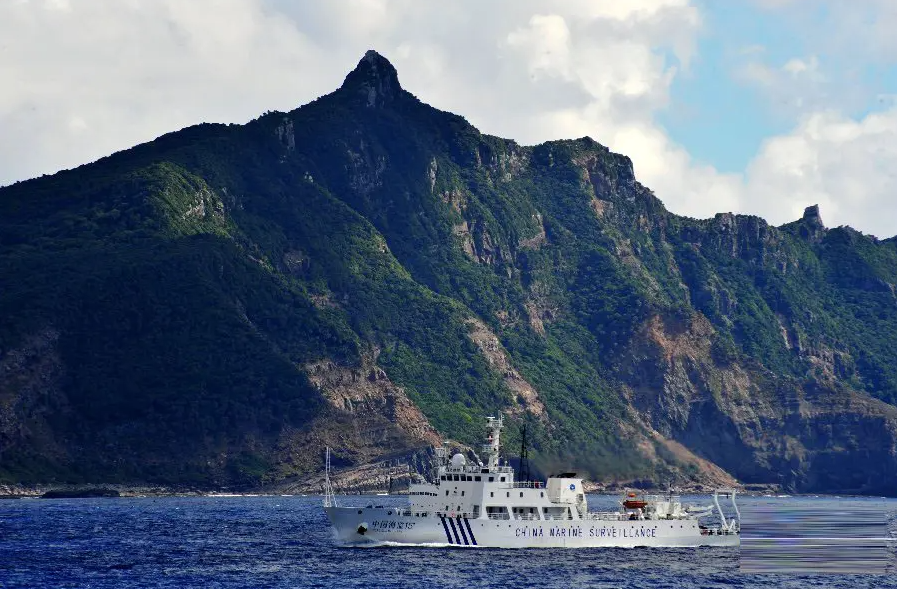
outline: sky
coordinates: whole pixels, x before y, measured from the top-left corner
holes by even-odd
[[[377,50],[396,66],[402,86],[430,105],[462,115],[483,132],[531,144],[586,135],[632,158],[637,178],[676,213],[704,219],[720,212],[756,214],[777,225],[799,218],[806,206],[818,203],[826,226],[848,225],[881,238],[897,235],[897,2],[891,0],[509,0],[326,0],[0,0],[0,186],[73,167],[199,122],[243,123],[269,110],[289,111],[337,88],[368,48]]]

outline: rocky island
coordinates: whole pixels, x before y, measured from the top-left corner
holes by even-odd
[[[575,469],[603,486],[655,479],[683,484],[775,484],[794,491],[897,494],[897,241],[865,235],[848,227],[826,227],[816,206],[793,222],[776,228],[755,217],[722,212],[709,220],[675,216],[635,176],[631,160],[588,137],[529,146],[481,133],[462,117],[427,106],[401,87],[395,67],[374,51],[367,53],[338,90],[290,112],[269,112],[244,125],[197,124],[84,166],[0,189],[0,484],[111,483],[212,489],[284,486],[310,481],[322,469],[324,445],[334,448],[333,465],[345,472],[395,460],[425,470],[431,445],[447,437],[461,446],[477,442],[482,416],[502,411],[508,416],[507,446],[514,449],[523,423],[528,429],[534,468]]]

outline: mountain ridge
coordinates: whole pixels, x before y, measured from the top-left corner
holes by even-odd
[[[461,117],[426,106],[401,87],[396,70],[381,55],[369,51],[338,90],[287,113],[270,112],[244,125],[196,125],[73,170],[0,189],[0,272],[16,285],[0,294],[0,362],[9,367],[0,378],[0,478],[14,482],[56,479],[247,484],[276,481],[320,468],[320,445],[337,447],[336,463],[349,466],[405,453],[420,465],[433,441],[444,435],[470,445],[478,440],[480,416],[502,409],[511,415],[509,437],[526,421],[535,449],[536,467],[578,467],[598,480],[675,479],[682,481],[777,482],[791,489],[878,492],[892,489],[897,463],[897,375],[892,367],[897,248],[846,228],[825,229],[817,208],[809,206],[802,219],[774,228],[758,217],[722,213],[703,221],[674,215],[635,178],[631,160],[586,137],[528,146],[480,133]]]

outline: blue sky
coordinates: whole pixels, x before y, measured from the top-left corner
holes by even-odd
[[[785,97],[768,95],[762,88],[748,82],[740,74],[747,64],[759,62],[770,67],[781,67],[796,56],[816,55],[821,69],[829,79],[819,98],[825,106],[839,109],[857,119],[892,105],[894,99],[880,95],[897,94],[897,71],[891,62],[874,59],[853,60],[850,56],[821,48],[808,31],[824,31],[830,27],[833,16],[826,3],[809,1],[799,4],[800,14],[770,11],[755,2],[705,1],[698,3],[704,20],[703,28],[699,34],[697,56],[671,85],[670,107],[658,114],[658,121],[674,140],[684,146],[695,159],[714,165],[721,172],[737,173],[744,170],[767,137],[783,134],[793,127],[804,111],[786,103]]]
[[[242,123],[268,110],[288,111],[336,88],[368,48],[376,49],[396,66],[402,85],[430,105],[462,115],[483,131],[527,144],[587,135],[633,159],[636,175],[674,213],[705,218],[720,212],[755,214],[777,225],[796,219],[807,205],[818,204],[829,227],[845,224],[881,237],[897,235],[897,33],[897,0],[512,0],[439,2],[435,0],[130,0],[14,0],[0,5],[0,185],[79,165],[200,121]]]
[[[699,37],[697,55],[687,70],[677,77],[671,87],[671,107],[659,115],[659,123],[697,159],[712,164],[721,172],[740,172],[757,152],[765,136],[787,132],[790,125],[784,116],[777,113],[758,90],[737,79],[735,72],[747,59],[758,58],[775,63],[785,63],[791,56],[804,54],[800,42],[786,24],[773,18],[754,5],[732,2],[701,2],[701,7],[705,22]]]

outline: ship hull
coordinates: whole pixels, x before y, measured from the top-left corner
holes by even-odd
[[[340,543],[353,545],[374,544],[435,545],[466,547],[525,548],[668,547],[739,546],[739,534],[710,534],[700,529],[696,520],[627,520],[623,521],[587,519],[579,520],[498,520],[429,515],[419,516],[393,508],[369,508],[325,507],[326,512]]]

